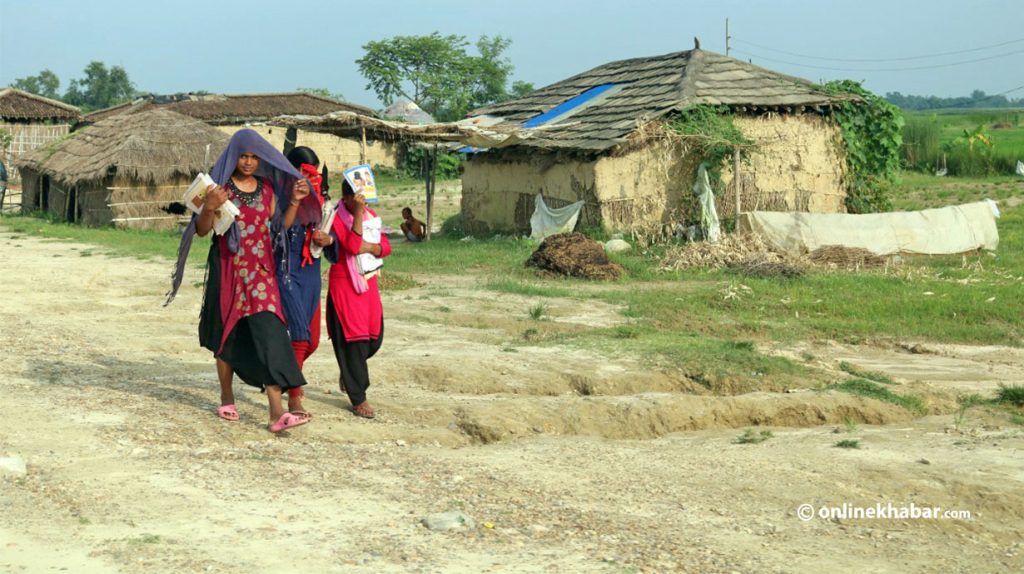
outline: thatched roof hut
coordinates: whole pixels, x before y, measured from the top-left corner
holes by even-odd
[[[544,135],[524,144],[533,147],[604,151],[627,142],[640,125],[699,104],[727,106],[741,112],[764,113],[822,112],[842,99],[825,93],[818,85],[806,80],[778,73],[724,55],[697,49],[658,56],[625,60],[609,63],[535,91],[520,98],[474,110],[472,116],[492,115],[528,127],[546,126]],[[581,95],[590,99],[558,109]]]
[[[609,228],[628,228],[638,223],[675,223],[686,218],[693,178],[698,161],[687,144],[664,129],[664,122],[682,111],[700,105],[724,106],[732,112],[734,125],[755,144],[745,152],[741,171],[742,211],[756,207],[826,212],[843,210],[845,153],[839,146],[836,127],[828,120],[830,109],[845,99],[827,93],[815,84],[708,51],[696,49],[662,55],[611,62],[512,100],[475,110],[470,116],[499,121],[492,129],[525,128],[529,135],[520,144],[473,155],[464,168],[462,211],[469,228],[484,231],[527,229],[536,194],[541,193],[552,208],[580,200],[586,201],[581,223]],[[728,185],[735,185],[731,168],[724,168],[721,179]],[[732,197],[723,209],[736,213]]]
[[[9,167],[25,155],[40,147],[48,144],[65,136],[70,130],[70,125],[82,118],[79,109],[65,103],[14,88],[0,89],[0,128],[11,136],[10,144],[0,151],[0,161],[7,163]],[[16,170],[10,169],[13,182],[19,179]],[[7,198],[13,197],[9,194]]]
[[[321,115],[337,111],[345,111],[376,117],[375,111],[365,107],[303,92],[288,93],[242,94],[235,95],[215,94],[180,94],[165,96],[149,95],[127,103],[93,112],[85,116],[85,122],[92,123],[120,114],[135,113],[154,108],[164,108],[197,119],[214,126],[232,126],[265,122],[279,115]]]
[[[267,125],[275,117],[286,115],[320,116],[331,113],[346,113],[375,119],[377,115],[371,108],[303,92],[289,93],[245,94],[234,95],[216,94],[179,94],[168,96],[147,96],[126,104],[93,112],[85,117],[85,122],[95,122],[115,115],[135,113],[149,109],[159,108],[168,109],[205,122],[230,135],[243,128],[252,128],[278,149],[289,149],[297,144],[312,147],[323,161],[334,171],[364,163],[396,167],[398,153],[394,146],[383,144],[371,138],[365,141],[358,135],[343,138],[334,135],[308,134]]]
[[[17,164],[24,179],[22,204],[25,211],[43,209],[67,220],[92,225],[114,224],[120,227],[172,228],[180,218],[163,210],[171,202],[178,200],[198,172],[206,171],[223,150],[229,138],[224,132],[199,121],[165,109],[151,109],[143,112],[113,116],[74,133],[65,140],[32,153]]]
[[[0,123],[13,123],[17,122],[36,123],[48,121],[59,122],[72,122],[78,120],[82,115],[77,107],[55,100],[13,88],[0,89]]]

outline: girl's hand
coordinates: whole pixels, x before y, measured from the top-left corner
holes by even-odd
[[[313,233],[312,241],[317,245],[321,247],[327,247],[333,244],[333,238],[329,235],[318,230]]]
[[[295,182],[292,192],[292,203],[299,203],[310,195],[310,187],[306,180],[300,179]]]
[[[353,205],[355,212],[363,212],[366,206],[366,201],[365,197],[362,193],[358,193],[354,195],[353,201]]]
[[[370,243],[363,241],[360,246],[359,253],[360,254],[368,253],[373,255],[378,258],[382,252],[382,248],[380,244]]]
[[[204,200],[204,210],[207,211],[212,212],[221,207],[229,198],[229,194],[227,190],[222,187],[215,185],[208,186]]]

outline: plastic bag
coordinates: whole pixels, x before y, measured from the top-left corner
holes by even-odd
[[[698,169],[696,180],[693,188],[693,192],[698,198],[701,208],[701,231],[708,242],[717,242],[721,236],[721,232],[720,223],[715,205],[713,192],[712,192],[705,165],[702,163]]]
[[[538,194],[535,198],[535,210],[530,219],[531,231],[530,239],[541,240],[551,235],[572,232],[575,227],[579,213],[585,201],[578,201],[564,207],[552,209],[547,207],[543,199],[542,195]]]

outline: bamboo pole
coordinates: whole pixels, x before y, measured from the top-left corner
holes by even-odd
[[[738,222],[741,209],[741,189],[742,181],[740,175],[740,150],[738,146],[734,147],[733,160],[733,176],[735,200],[735,211],[737,222]]]
[[[367,164],[367,152],[366,129],[361,127],[361,134],[360,157],[360,164]]]

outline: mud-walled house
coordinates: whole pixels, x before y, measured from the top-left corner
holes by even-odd
[[[640,223],[672,224],[694,213],[695,203],[692,188],[700,160],[692,143],[667,126],[683,112],[697,106],[709,106],[728,115],[745,140],[739,172],[741,211],[757,209],[844,212],[845,150],[829,111],[842,100],[811,82],[772,71],[713,52],[697,49],[609,63],[511,100],[476,110],[470,115],[499,128],[517,126],[531,135],[516,145],[471,154],[464,167],[462,209],[467,229],[480,233],[527,230],[538,193],[551,208],[585,200],[579,225],[621,229]],[[726,217],[736,213],[731,158],[721,164],[719,212]]]

